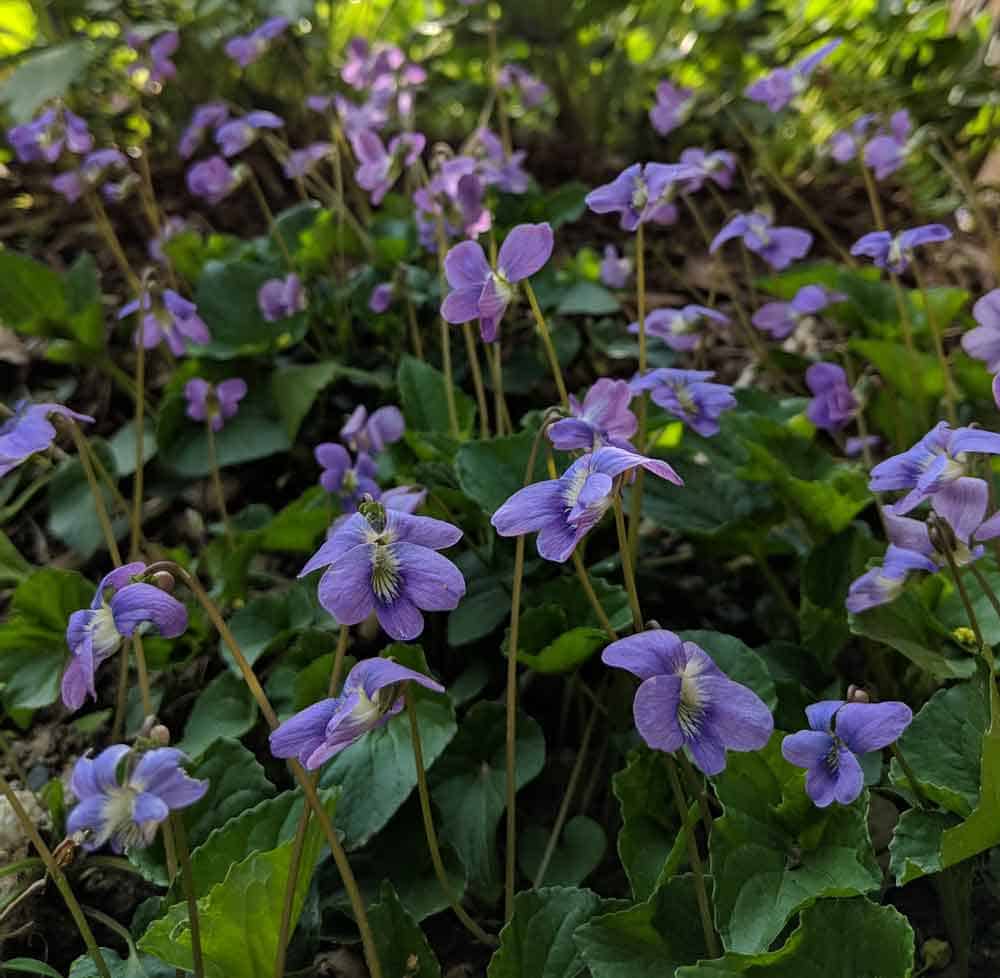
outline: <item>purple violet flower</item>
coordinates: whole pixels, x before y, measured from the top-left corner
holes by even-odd
[[[786,736],[782,743],[782,754],[788,762],[806,769],[805,790],[817,807],[825,808],[835,801],[846,806],[858,798],[864,787],[864,776],[859,760],[859,756],[890,746],[912,722],[912,711],[902,702],[865,703],[834,700],[817,702],[806,708],[810,729]]]
[[[306,295],[299,277],[296,273],[290,273],[283,278],[270,279],[261,285],[258,291],[258,305],[264,319],[270,323],[286,319],[306,309]]]
[[[700,172],[683,164],[636,163],[628,167],[612,181],[591,191],[585,199],[590,210],[597,214],[619,213],[621,229],[632,231],[641,223],[651,222],[670,225],[678,219],[676,207],[672,202],[677,182],[697,178]]]
[[[155,94],[159,92],[164,82],[176,77],[177,69],[170,57],[179,47],[179,35],[177,31],[167,31],[148,41],[133,36],[127,37],[127,44],[141,56],[127,67],[127,75],[139,84],[143,92]],[[142,55],[148,54],[148,58]]]
[[[578,544],[601,519],[614,500],[616,478],[641,467],[654,475],[679,485],[683,482],[668,463],[619,448],[606,446],[575,460],[561,477],[529,485],[512,495],[493,515],[491,523],[501,536],[516,536],[538,531],[537,548],[540,557],[561,564],[569,559]]]
[[[827,43],[813,53],[788,68],[778,68],[748,86],[744,94],[753,101],[766,105],[771,112],[776,113],[786,106],[807,87],[810,77],[820,63],[824,60],[843,42],[838,38]]]
[[[730,679],[700,646],[664,629],[655,629],[614,641],[603,651],[602,660],[606,665],[627,670],[642,680],[632,703],[636,729],[649,748],[671,754],[686,746],[695,765],[706,775],[716,775],[726,767],[726,750],[745,752],[758,750],[766,745],[773,731],[773,717],[765,703],[749,688]]]
[[[270,736],[271,754],[281,758],[297,757],[306,769],[314,770],[372,730],[380,728],[404,708],[405,682],[415,682],[435,692],[444,693],[444,687],[428,677],[384,658],[371,658],[357,663],[349,672],[339,696],[321,701],[299,712],[280,725]]]
[[[247,149],[256,139],[260,129],[276,129],[284,127],[284,120],[274,113],[264,110],[254,110],[240,118],[225,122],[215,130],[214,138],[224,157],[232,157]]]
[[[213,431],[218,432],[222,430],[225,422],[236,415],[240,401],[246,396],[248,389],[246,382],[240,378],[232,378],[224,380],[214,385],[202,378],[193,378],[185,384],[184,393],[187,401],[186,414],[190,419],[201,422],[208,420]]]
[[[198,148],[202,141],[206,132],[210,129],[217,129],[229,119],[229,108],[224,102],[210,102],[196,106],[189,123],[182,134],[178,147],[178,154],[185,159],[189,159]]]
[[[7,137],[21,163],[41,162],[54,163],[59,159],[64,149],[78,155],[89,153],[93,146],[93,139],[84,120],[65,108],[57,109],[53,108],[45,111],[30,122],[12,127],[7,133]]]
[[[58,433],[50,418],[54,415],[69,418],[77,422],[94,423],[94,418],[73,411],[59,404],[51,403],[33,403],[22,399],[14,405],[13,414],[0,423],[0,477],[4,476],[35,454],[46,451],[53,443]]]
[[[186,808],[201,799],[208,789],[209,782],[190,778],[179,765],[188,758],[176,748],[157,748],[139,755],[131,754],[128,746],[119,744],[108,747],[95,758],[84,755],[75,764],[70,783],[71,790],[78,800],[67,821],[67,834],[85,833],[83,848],[92,852],[110,842],[113,852],[120,853],[147,847],[152,843],[159,825],[175,810]],[[119,777],[119,769],[123,766],[124,784]]]
[[[387,311],[391,306],[393,294],[393,287],[391,282],[381,282],[375,286],[369,298],[368,307],[371,311],[377,314],[381,314]]]
[[[625,256],[620,256],[615,245],[609,244],[604,247],[604,255],[600,265],[600,281],[609,288],[621,289],[626,286],[631,275],[633,263],[631,259]]]
[[[89,153],[84,159],[79,169],[62,173],[53,178],[51,182],[52,188],[61,194],[68,202],[73,203],[104,180],[109,173],[128,170],[128,162],[124,154],[114,148],[106,148]]]
[[[754,211],[749,213],[738,213],[721,229],[712,242],[709,251],[713,253],[724,243],[735,238],[741,238],[745,247],[757,254],[776,270],[782,270],[796,260],[805,256],[811,248],[813,237],[811,233],[798,228],[785,226],[773,226],[771,218],[760,212]]]
[[[529,187],[529,174],[521,167],[527,153],[521,150],[515,151],[508,155],[505,151],[501,139],[488,128],[482,127],[475,132],[469,151],[478,159],[478,175],[486,186],[495,186],[504,193],[523,194]]]
[[[689,167],[694,173],[685,183],[683,192],[689,194],[698,192],[709,179],[725,190],[731,188],[736,166],[736,158],[732,153],[722,150],[707,152],[700,148],[694,147],[683,150],[680,157],[680,164]]]
[[[329,157],[334,151],[333,144],[326,142],[316,142],[305,147],[291,152],[283,167],[284,176],[289,179],[301,179],[311,172],[318,162]]]
[[[366,407],[358,404],[340,431],[341,440],[354,451],[376,455],[383,451],[387,445],[395,443],[401,439],[405,431],[405,420],[399,408],[391,405],[378,408],[369,416]]]
[[[848,383],[846,374],[843,368],[836,364],[822,362],[813,364],[807,369],[805,378],[807,386],[813,395],[806,413],[809,420],[817,427],[832,433],[841,430],[856,415],[858,403]]]
[[[515,285],[539,271],[550,258],[554,242],[552,230],[548,223],[518,225],[512,229],[500,248],[495,269],[491,268],[480,245],[472,241],[462,242],[451,249],[445,259],[445,274],[451,290],[441,305],[441,315],[448,323],[457,324],[479,318],[481,335],[484,342],[491,343],[496,340],[500,323],[508,306],[515,294]]]
[[[342,444],[327,442],[315,446],[314,457],[323,469],[320,478],[320,483],[324,490],[340,498],[345,512],[354,514],[367,493],[377,500],[382,495],[376,479],[377,467],[371,456],[360,450],[353,465],[348,451]]]
[[[578,449],[593,451],[605,444],[631,451],[635,450],[628,440],[637,432],[638,420],[629,407],[633,394],[627,381],[601,378],[592,385],[581,404],[575,396],[570,395],[571,417],[558,420],[548,428],[546,433],[553,446],[562,451],[570,451]]]
[[[876,180],[883,180],[901,167],[905,160],[906,149],[912,126],[908,112],[904,109],[893,114],[890,120],[888,131],[882,130],[864,146],[864,162],[867,167],[873,170]]]
[[[908,268],[914,254],[914,249],[919,245],[949,240],[952,236],[951,230],[941,224],[930,224],[899,232],[894,236],[888,231],[871,232],[858,239],[851,248],[851,254],[856,256],[861,255],[872,258],[875,266],[886,269],[895,274],[900,274]]]
[[[445,161],[428,184],[414,192],[413,201],[417,209],[416,219],[421,244],[435,252],[437,247],[437,232],[439,220],[443,223],[446,238],[450,239],[463,235],[472,239],[489,230],[492,225],[492,215],[484,205],[485,189],[479,174],[480,166],[478,161],[470,156],[459,156]]]
[[[670,81],[661,81],[656,88],[656,102],[649,112],[649,119],[654,128],[660,135],[665,136],[683,124],[690,115],[694,100],[693,90],[673,85]]]
[[[730,386],[709,382],[715,371],[695,371],[672,368],[658,368],[634,379],[629,383],[634,393],[650,389],[652,401],[677,418],[698,434],[708,438],[719,432],[719,417],[726,411],[735,408],[737,403]]]
[[[768,333],[776,340],[783,340],[793,333],[804,319],[808,319],[834,302],[842,301],[842,296],[838,293],[828,293],[822,286],[808,285],[799,289],[790,302],[766,302],[752,317],[753,324],[762,331]]]
[[[829,142],[830,154],[836,162],[844,164],[854,159],[860,146],[869,130],[877,121],[877,117],[870,113],[861,116],[852,124],[849,130],[843,130],[835,132]]]
[[[973,306],[972,316],[979,325],[963,335],[961,343],[963,349],[970,357],[984,361],[989,372],[993,374],[1000,374],[1000,289],[994,289],[982,296]]]
[[[206,325],[199,315],[195,304],[184,298],[172,289],[165,289],[160,296],[154,297],[147,291],[142,294],[141,301],[137,299],[128,303],[119,310],[117,319],[124,319],[140,311],[140,305],[143,312],[141,324],[134,337],[136,343],[141,342],[146,349],[153,349],[165,340],[172,353],[177,357],[186,354],[188,344],[204,345],[210,342],[211,337]]]
[[[362,502],[359,511],[342,522],[301,570],[299,578],[321,568],[327,568],[318,585],[318,601],[340,624],[358,624],[374,612],[381,626],[390,637],[399,641],[411,641],[422,633],[424,626],[422,611],[450,611],[456,607],[465,593],[465,581],[457,566],[436,551],[456,544],[463,532],[447,522],[388,509],[376,502]]]
[[[920,553],[890,544],[887,549],[882,566],[871,568],[851,583],[846,601],[846,607],[849,612],[856,614],[893,601],[903,592],[908,574],[918,571],[935,572],[939,569],[930,558]]]
[[[424,135],[418,132],[408,132],[392,138],[387,149],[375,131],[365,129],[355,133],[350,137],[352,147],[360,163],[355,173],[356,180],[362,188],[369,191],[371,202],[375,205],[379,204],[404,171],[415,163],[423,151],[426,141]]]
[[[679,309],[657,309],[647,315],[645,321],[645,331],[648,336],[660,339],[675,351],[690,351],[696,349],[701,341],[701,327],[709,322],[727,326],[730,322],[729,317],[713,309],[695,304],[691,304]],[[629,323],[628,332],[632,334],[639,334],[639,322]]]
[[[139,561],[117,568],[102,579],[89,608],[72,612],[65,636],[72,656],[63,675],[61,689],[63,701],[67,708],[74,711],[80,708],[88,695],[96,700],[94,677],[98,666],[117,652],[125,639],[140,631],[144,633],[151,625],[163,638],[177,638],[187,628],[187,613],[183,604],[168,593],[152,584],[134,580],[145,572],[147,566]]]
[[[286,17],[271,17],[248,35],[240,35],[232,37],[225,45],[224,50],[227,56],[238,63],[240,67],[245,68],[259,59],[268,50],[270,43],[282,34],[288,27],[290,23]]]
[[[187,187],[192,194],[203,199],[210,205],[216,205],[232,192],[239,184],[238,174],[221,155],[215,155],[205,160],[194,164],[188,170],[186,176]]]
[[[549,96],[549,89],[547,85],[522,66],[514,64],[503,65],[498,75],[497,81],[500,88],[509,90],[514,89],[519,93],[522,105],[527,109],[531,109],[542,103]]]

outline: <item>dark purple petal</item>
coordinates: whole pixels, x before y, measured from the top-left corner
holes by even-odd
[[[395,542],[411,543],[437,550],[452,546],[462,538],[463,533],[459,528],[447,522],[430,517],[413,515],[395,511],[386,513],[386,527]]]
[[[952,232],[943,224],[931,224],[899,232],[897,238],[900,248],[904,251],[909,251],[919,245],[949,240],[952,236]]]
[[[379,623],[388,636],[398,641],[412,641],[423,632],[424,618],[416,604],[403,592],[388,604],[376,600],[374,610]]]
[[[320,604],[341,624],[349,625],[358,624],[366,619],[373,609],[375,604],[372,581],[374,545],[360,545],[342,553],[328,568],[319,582],[317,594]]]
[[[829,754],[820,762],[808,769],[805,783],[806,791],[817,807],[822,808],[828,807],[834,800],[846,805],[854,801],[860,794],[863,787],[863,772],[857,759],[846,747],[839,747],[832,760]]]
[[[132,808],[132,820],[140,825],[151,822],[160,823],[169,816],[170,810],[164,801],[154,794],[147,792],[141,792],[134,800]]]
[[[310,706],[291,717],[272,732],[269,739],[272,754],[276,757],[282,758],[297,757],[307,768],[310,756],[323,745],[327,726],[336,711],[338,703],[337,699],[326,699]]]
[[[972,534],[983,523],[988,503],[989,490],[986,482],[982,479],[970,477],[960,477],[945,486],[935,494],[933,501],[934,510],[950,525],[958,541],[967,545]]]
[[[892,242],[892,237],[888,231],[876,231],[864,235],[855,242],[851,249],[851,255],[856,256],[860,255],[873,258],[877,262],[884,262]]]
[[[808,769],[821,764],[829,753],[834,744],[832,736],[825,732],[814,730],[804,730],[787,736],[782,741],[781,750],[783,757],[789,762],[799,767]]]
[[[407,668],[388,658],[377,657],[364,660],[355,665],[345,683],[345,688],[349,683],[352,688],[361,687],[369,699],[374,700],[378,692],[385,687],[408,681],[412,681],[435,692],[442,693],[446,690],[442,685],[424,674]]]
[[[117,769],[121,759],[130,751],[126,745],[120,744],[108,747],[93,759],[85,755],[76,762],[71,779],[70,786],[73,794],[81,801],[92,797],[106,795],[109,790],[118,786]]]
[[[749,228],[749,222],[747,216],[743,214],[737,214],[720,230],[711,243],[709,249],[710,253],[714,253],[721,245],[734,238],[743,237],[747,232]]]
[[[180,764],[188,759],[182,752],[174,748],[160,748],[146,752],[136,766],[129,780],[133,787],[157,795],[171,811],[187,807],[201,799],[208,789],[208,782],[191,778],[181,769]]]
[[[125,636],[131,636],[138,626],[148,622],[156,627],[161,637],[173,638],[182,634],[187,626],[187,612],[185,606],[174,597],[154,585],[143,583],[133,583],[123,588],[112,597],[110,604],[117,629]]]
[[[577,418],[564,418],[551,425],[546,432],[547,436],[554,447],[561,451],[570,451],[578,449],[592,450],[600,433],[592,424]]]
[[[655,675],[643,681],[636,692],[633,707],[633,713],[637,731],[650,748],[667,752],[674,752],[684,745],[685,737],[677,716],[680,703],[682,683],[681,677],[676,675]]]
[[[609,666],[625,669],[644,681],[654,676],[677,674],[683,669],[687,659],[681,639],[674,633],[664,629],[655,629],[617,640],[607,646],[601,656],[603,662]]]
[[[854,754],[860,755],[886,747],[897,739],[912,721],[912,712],[906,704],[894,701],[877,703],[848,703],[837,712],[835,722],[835,733]]]
[[[811,729],[828,733],[832,728],[833,719],[838,711],[845,705],[846,701],[842,700],[825,700],[809,705],[805,711]]]

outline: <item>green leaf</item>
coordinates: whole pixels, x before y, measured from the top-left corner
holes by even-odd
[[[878,888],[882,875],[874,858],[867,822],[867,793],[851,805],[818,810],[804,792],[804,772],[785,761],[780,752],[781,732],[776,732],[767,747],[756,753],[729,753],[726,770],[715,778],[715,788],[725,814],[714,823],[710,841],[711,871],[716,882],[715,897],[716,921],[725,948],[743,953],[765,951],[794,913],[821,897],[856,895]]]
[[[892,907],[883,907],[861,898],[846,900],[824,900],[803,911],[799,926],[779,950],[750,956],[727,954],[723,958],[677,969],[676,978],[730,978],[741,974],[752,978],[911,978],[914,962],[914,934],[905,917]]]
[[[5,532],[0,531],[0,586],[7,587],[14,585],[18,585],[26,580],[33,571],[33,567],[19,552]]]
[[[19,957],[2,962],[2,970],[45,976],[45,978],[62,978],[59,972],[43,962],[27,958]]]
[[[500,704],[480,701],[470,709],[454,739],[431,773],[432,795],[442,814],[439,831],[459,855],[469,875],[470,884],[481,894],[496,894],[499,888],[496,846],[496,830],[505,807],[505,710]],[[519,714],[517,720],[515,788],[521,788],[540,773],[544,764],[545,746],[543,734],[537,722],[528,716]]]
[[[199,695],[185,725],[183,739],[178,747],[190,757],[196,759],[213,743],[220,737],[237,739],[252,728],[257,719],[258,711],[257,705],[245,682],[229,672],[222,672]]]
[[[284,592],[264,595],[251,600],[230,618],[228,624],[243,654],[251,665],[271,649],[288,644],[294,633],[311,625],[315,619],[315,610],[306,588],[297,584]],[[224,642],[219,640],[219,653],[235,676],[242,675]]]
[[[939,361],[931,354],[916,352],[912,356],[906,351],[901,351],[898,340],[880,340],[855,338],[850,341],[850,348],[872,363],[900,395],[907,400],[919,400],[942,395],[944,390],[944,377]]]
[[[599,316],[616,314],[620,308],[619,302],[613,293],[603,286],[593,282],[584,280],[574,283],[561,297],[556,312],[561,315],[582,315]]]
[[[750,688],[763,700],[772,712],[777,706],[777,696],[773,680],[763,659],[753,650],[733,636],[705,630],[690,630],[677,633],[683,641],[693,642],[707,652],[717,666],[733,680]]]
[[[380,962],[385,975],[398,975],[407,978],[440,978],[441,968],[423,932],[402,904],[390,882],[386,881],[382,885],[378,902],[370,906],[368,913]]]
[[[518,652],[518,661],[543,674],[557,674],[570,671],[588,660],[608,642],[607,635],[602,629],[584,626],[572,629],[563,633],[536,653]]]
[[[134,422],[130,421],[121,427],[107,442],[107,446],[111,453],[114,461],[114,471],[120,479],[134,474],[136,466],[136,458],[135,429]],[[145,424],[143,428],[143,463],[149,462],[156,454],[157,449],[155,432],[149,424]]]
[[[579,814],[565,823],[546,870],[544,881],[548,886],[578,886],[596,869],[603,859],[607,845],[607,838],[601,825],[593,819]],[[519,832],[518,863],[522,873],[528,879],[535,880],[551,833],[548,827],[532,823]]]
[[[89,41],[74,40],[44,48],[37,53],[22,59],[14,72],[5,79],[0,97],[7,106],[11,118],[18,123],[27,122],[41,105],[50,99],[65,96],[70,86],[83,76],[84,72],[98,52],[98,48]]]
[[[6,250],[0,250],[0,319],[7,327],[19,332],[30,334],[44,334],[48,325],[65,317],[66,306],[62,282],[57,274],[47,266],[29,257]]]
[[[981,631],[985,643],[992,646],[1000,643],[1000,617],[995,613],[991,601],[991,596],[987,595],[976,578],[970,575],[964,575],[963,583]],[[968,628],[969,619],[960,595],[956,589],[951,587],[937,606],[936,613],[942,624],[953,631],[958,628]],[[1000,593],[1000,574],[990,558],[979,561],[983,573],[991,589],[996,593]]]
[[[547,605],[556,606],[564,612],[567,621],[582,626],[598,627],[599,623],[587,597],[576,576],[567,574],[556,578],[540,586],[530,588],[524,596],[525,604],[532,608]],[[629,626],[631,622],[627,593],[623,587],[610,584],[603,578],[590,574],[592,586],[614,629],[620,630]],[[506,602],[509,612],[509,596]]]
[[[922,876],[935,874],[942,869],[941,846],[943,832],[961,822],[958,817],[949,813],[911,809],[902,813],[894,829],[890,847],[890,870],[898,886],[902,886]]]
[[[533,442],[536,436],[535,431],[525,431],[515,435],[483,441],[468,442],[461,446],[455,458],[455,468],[462,491],[480,505],[485,512],[491,515],[511,496],[525,485],[525,476]],[[548,479],[543,446],[537,453],[534,470],[530,482]]]
[[[433,366],[405,354],[400,361],[397,376],[402,408],[408,429],[420,432],[450,432],[444,375]],[[471,432],[475,413],[475,403],[460,390],[455,389],[456,412],[459,432],[467,436]]]
[[[331,522],[331,512],[328,495],[321,486],[312,486],[295,501],[289,504],[276,514],[273,519],[261,529],[260,548],[267,551],[301,553],[311,553],[315,550],[318,538]]]
[[[574,936],[592,978],[663,978],[674,973],[678,966],[694,962],[707,954],[692,875],[670,878],[646,901],[630,908],[592,918],[589,922],[578,928]]]
[[[575,978],[584,972],[585,965],[573,940],[574,931],[600,910],[602,901],[598,895],[588,890],[565,887],[544,887],[537,890],[522,891],[515,896],[513,915],[500,934],[501,944],[491,960],[487,972],[488,978]]]
[[[101,952],[112,978],[174,978],[176,970],[153,957],[146,955],[139,955],[134,948],[130,948],[129,957],[122,959],[114,949],[100,948]],[[101,975],[89,954],[85,954],[73,961],[68,978],[100,978]],[[9,963],[4,963],[2,968],[9,968]]]

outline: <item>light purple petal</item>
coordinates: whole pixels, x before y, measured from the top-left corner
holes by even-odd
[[[452,561],[432,550],[412,543],[399,543],[392,545],[392,552],[398,561],[403,584],[403,592],[420,608],[427,611],[441,611],[452,610],[457,607],[466,590],[464,577]]]
[[[465,289],[475,287],[481,291],[483,285],[491,275],[491,268],[480,245],[473,241],[464,241],[450,249],[445,258],[445,274],[448,282],[452,289]]]
[[[350,683],[352,689],[356,686],[362,688],[368,698],[374,700],[377,693],[385,687],[408,681],[413,681],[435,692],[442,693],[446,690],[442,685],[422,673],[410,669],[388,658],[376,657],[361,661],[352,669],[345,686]]]
[[[856,754],[860,755],[886,747],[897,739],[912,721],[912,711],[905,703],[891,701],[878,703],[848,703],[836,713],[835,734]]]
[[[315,703],[291,717],[272,732],[269,739],[272,755],[282,758],[296,757],[307,766],[308,759],[323,743],[327,726],[337,709],[338,701],[332,698]]]
[[[491,523],[501,536],[515,536],[536,531],[552,521],[562,521],[564,505],[562,499],[562,488],[556,479],[530,485],[518,491],[505,502],[493,515]]]
[[[134,583],[123,588],[115,594],[110,603],[116,626],[123,636],[131,636],[139,625],[148,622],[156,627],[161,637],[172,638],[179,636],[186,630],[188,618],[185,606],[171,595],[149,583]]]
[[[423,633],[424,621],[422,613],[406,594],[402,593],[390,603],[375,602],[375,613],[380,625],[389,636],[397,641],[411,641]]]
[[[320,604],[335,617],[338,623],[349,625],[358,624],[366,619],[374,608],[375,600],[372,588],[372,560],[374,549],[373,545],[361,545],[353,548],[340,555],[329,567],[319,582],[317,593]]]
[[[366,543],[369,525],[366,519],[360,513],[354,513],[336,527],[327,539],[303,567],[297,576],[301,578],[316,570],[331,564],[348,551]]]
[[[394,510],[386,512],[386,526],[395,541],[415,544],[437,550],[452,546],[462,538],[463,531],[448,522],[429,517],[409,514]]]
[[[554,244],[552,229],[548,223],[518,225],[512,230],[501,246],[498,257],[498,272],[510,282],[517,282],[529,277],[541,269],[550,258]]]
[[[641,679],[646,680],[658,675],[675,674],[682,670],[687,660],[681,639],[673,632],[663,629],[655,629],[617,640],[607,646],[602,654],[602,661],[609,666],[625,669]]]
[[[809,769],[823,762],[833,745],[833,738],[829,734],[815,730],[803,730],[785,737],[782,742],[781,751],[784,758],[791,763],[799,767]]]
[[[134,799],[132,811],[132,820],[139,825],[150,822],[160,823],[169,816],[170,810],[166,803],[154,794],[147,792],[142,792]]]
[[[682,681],[678,675],[656,675],[644,680],[636,691],[633,707],[634,719],[638,733],[651,748],[667,752],[674,752],[684,745],[685,737],[677,717],[680,701]]]

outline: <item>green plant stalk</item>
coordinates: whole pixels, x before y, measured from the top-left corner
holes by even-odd
[[[136,448],[135,469],[133,480],[133,492],[130,546],[130,555],[134,560],[140,555],[142,515],[144,488],[144,443],[145,359],[145,347],[140,333],[140,340],[136,345],[135,387],[137,392],[134,424]]]
[[[445,396],[451,436],[455,439],[459,439],[459,431],[455,398],[451,352],[450,328],[443,316],[439,316],[442,368],[445,380]],[[445,250],[443,220],[440,214],[437,219],[437,230],[439,278],[444,285],[444,272]]]
[[[225,538],[228,546],[232,547],[233,539],[217,455],[215,435],[210,418],[206,418],[207,445],[211,476],[217,504],[223,524]]]
[[[286,264],[286,268],[290,271],[294,269],[294,262],[283,236],[279,229],[273,212],[269,205],[257,178],[251,169],[247,171],[248,175],[247,181],[257,204],[267,224],[270,236],[275,240]]]
[[[936,355],[942,370],[945,390],[945,399],[949,422],[953,426],[957,426],[956,393],[956,387],[948,359],[944,348],[942,330],[932,310],[928,288],[918,260],[914,257],[911,262],[914,273],[923,301],[926,315],[934,343]]]
[[[43,861],[48,872],[59,891],[94,962],[95,967],[101,978],[112,978],[111,973],[98,947],[92,931],[76,898],[63,872],[26,811],[16,793],[4,777],[0,773],[0,790],[6,798],[25,832]]]
[[[141,294],[142,284],[132,268],[124,250],[98,194],[92,189],[84,193],[84,198],[93,217],[100,233],[112,254],[123,276],[128,283],[130,288],[137,296]]]
[[[200,922],[195,885],[186,833],[181,814],[173,811],[170,819],[172,823],[177,856],[181,874],[182,883],[188,908],[191,935],[194,972],[196,978],[204,978],[204,968],[200,932]]]
[[[95,508],[109,554],[115,566],[121,566],[122,560],[113,529],[105,504],[104,498],[96,477],[91,461],[86,441],[76,422],[72,419],[67,419],[67,424],[75,445],[79,459],[95,504]]]
[[[676,764],[673,755],[667,754],[665,758],[668,775],[682,829],[685,835],[689,859],[694,877],[696,897],[707,949],[711,958],[718,958],[721,953],[713,921],[705,883],[704,872],[693,829],[688,820],[688,807],[677,771]]]
[[[559,395],[561,405],[568,413],[569,409],[569,400],[561,369],[546,321],[543,315],[534,292],[527,279],[522,283],[538,328],[550,367]]]
[[[467,359],[470,367],[480,420],[480,437],[485,440],[489,437],[489,423],[487,399],[473,329],[471,323],[467,322],[460,325],[465,343]]]
[[[504,393],[501,339],[499,335],[493,344],[487,345],[487,358],[489,362],[494,393],[494,412],[496,420],[496,433],[498,437],[507,434],[512,434],[512,430]]]
[[[697,773],[682,749],[676,753],[676,757],[687,780],[692,794],[696,797],[706,835],[706,841],[710,839],[713,823],[705,781]]]
[[[637,315],[639,327],[638,338],[638,369],[640,375],[645,375],[648,363],[646,323],[645,252],[644,223],[639,223],[636,229],[635,246]],[[638,557],[639,542],[645,470],[640,467],[637,472],[630,497],[630,507],[628,529],[629,552],[634,562]],[[640,391],[638,407],[638,431],[637,446],[640,453],[644,453],[647,448],[648,391]]]
[[[617,640],[618,636],[611,623],[603,606],[599,600],[577,547],[573,552],[572,557],[575,570],[582,587],[601,626],[611,641]]]
[[[440,851],[439,844],[434,824],[416,708],[412,693],[408,683],[404,693],[410,729],[419,797],[426,839],[435,874],[450,905],[457,918],[476,940],[488,946],[496,946],[498,942],[495,937],[489,934],[472,919],[452,892]]]
[[[49,471],[32,479],[28,486],[6,506],[0,509],[0,524],[4,524],[15,516],[37,494],[47,487],[54,475],[54,471]]]
[[[124,737],[124,729],[126,720],[129,670],[129,656],[123,653],[120,657],[118,682],[116,693],[116,702],[112,730],[112,740],[117,743],[122,741]]]
[[[424,357],[423,344],[416,316],[415,308],[411,297],[407,289],[405,292],[405,300],[407,313],[407,317],[410,339],[414,354],[419,361],[424,362]]]
[[[898,762],[913,792],[919,807],[927,811],[933,809],[918,781],[914,772],[904,756],[897,743],[893,743],[890,747],[891,752]]]
[[[510,156],[513,148],[509,117],[507,112],[503,93],[499,84],[499,60],[497,40],[496,22],[492,13],[488,10],[488,27],[487,31],[488,41],[490,81],[497,112],[502,146],[506,156]]]
[[[637,634],[643,630],[643,619],[637,591],[633,565],[627,536],[619,487],[615,494],[613,505],[623,576],[632,613],[634,630]]]

